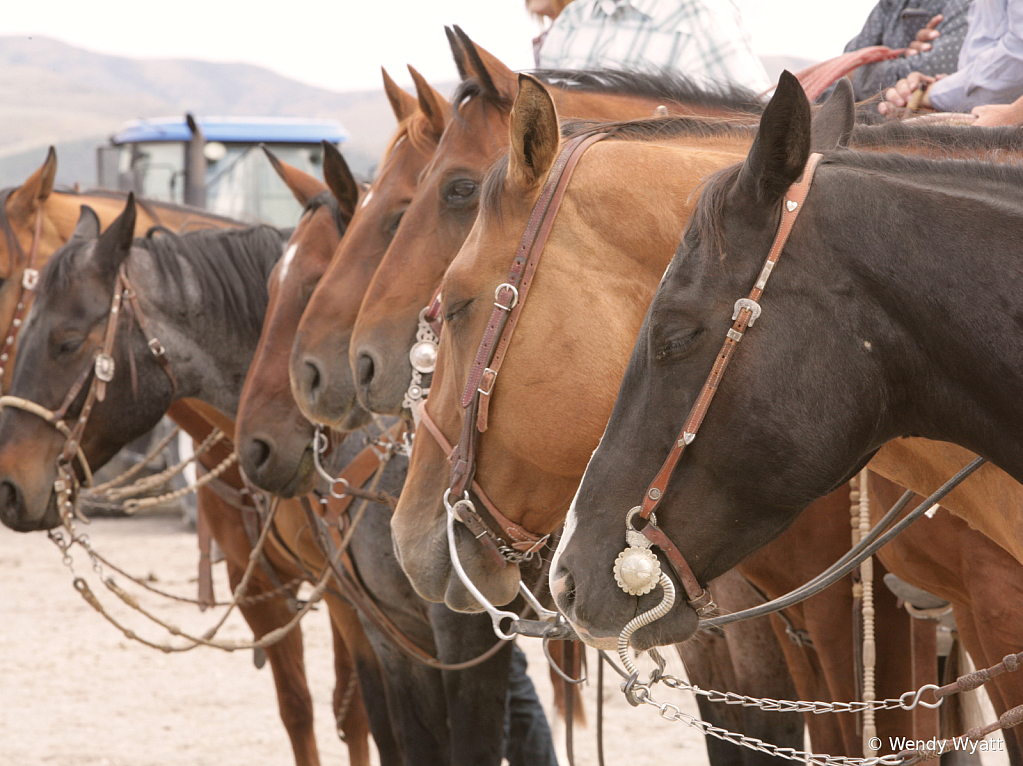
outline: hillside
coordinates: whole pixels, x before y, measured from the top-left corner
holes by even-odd
[[[353,135],[344,150],[355,171],[365,173],[375,164],[395,121],[382,90],[341,93],[306,85],[259,67],[246,64],[169,59],[140,60],[94,53],[47,38],[0,37],[0,187],[17,184],[42,161],[47,145],[56,144],[59,158],[58,182],[91,185],[96,177],[93,150],[129,119],[182,114],[187,111],[202,115],[242,115],[319,117],[340,120]]]

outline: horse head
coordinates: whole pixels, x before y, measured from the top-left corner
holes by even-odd
[[[357,207],[360,189],[342,156],[333,145],[324,142],[324,175],[328,185],[279,160],[267,149],[267,155],[276,171],[304,207],[303,213],[285,248],[285,254],[272,271],[269,282],[269,301],[260,339],[241,394],[235,433],[240,465],[248,477],[259,487],[285,497],[306,494],[315,484],[312,449],[314,434],[313,426],[302,414],[293,398],[287,369],[296,330],[309,298],[326,269]]]
[[[122,281],[123,267],[132,249],[135,221],[134,197],[129,196],[125,210],[101,235],[97,215],[84,205],[79,223],[68,243],[54,254],[40,276],[37,297],[21,331],[10,396],[0,414],[0,520],[19,532],[55,527],[60,521],[53,484],[58,479],[56,463],[70,438],[42,416],[48,410],[73,430],[78,421],[84,430],[75,434],[87,463],[98,467],[111,458],[124,444],[149,430],[168,407],[174,386],[152,353]],[[86,428],[82,413],[87,406],[91,411],[94,427]],[[15,397],[43,408],[42,413],[16,404]],[[74,464],[80,481],[86,477],[79,463]],[[145,390],[149,395],[140,399],[136,392]]]
[[[309,420],[343,430],[351,430],[365,423],[370,416],[358,403],[349,357],[349,345],[353,327],[367,288],[415,195],[420,175],[432,156],[450,115],[450,104],[410,66],[418,97],[413,98],[395,85],[384,71],[385,88],[399,124],[384,155],[379,174],[361,200],[331,263],[309,301],[297,331],[289,368],[294,397]]]

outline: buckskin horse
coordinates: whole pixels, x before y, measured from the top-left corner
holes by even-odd
[[[1020,350],[1014,335],[1003,330],[1018,310],[1020,277],[1015,232],[1021,220],[1020,170],[977,161],[951,162],[845,151],[826,152],[815,174],[810,168],[810,110],[798,83],[788,74],[781,81],[746,160],[710,178],[645,319],[609,423],[575,497],[551,578],[560,608],[592,641],[617,636],[631,616],[661,600],[661,594],[633,597],[609,585],[615,558],[624,548],[625,515],[638,506],[634,527],[646,536],[654,512],[662,548],[678,546],[672,567],[695,567],[685,593],[733,565],[788,527],[807,504],[851,475],[888,441],[911,435],[952,442],[987,457],[1017,480],[1023,477],[1015,421]],[[685,639],[695,629],[698,617],[691,605],[681,603],[633,637],[638,647]],[[718,355],[725,359],[734,354],[710,407],[706,398],[679,432]],[[792,231],[763,261],[782,216]],[[736,298],[742,298],[736,323],[730,321]],[[769,283],[766,276],[777,257],[778,267]],[[751,316],[764,313],[746,335]]]
[[[82,194],[53,189],[58,159],[51,146],[42,165],[21,186],[1,192],[0,225],[5,235],[0,241],[4,283],[0,290],[0,320],[11,329],[16,315],[20,318],[31,304],[32,291],[21,289],[25,269],[42,269],[56,248],[70,238],[80,214],[80,205],[89,202],[103,227],[109,224],[124,207],[125,194],[100,191]],[[266,651],[275,682],[282,720],[288,733],[297,764],[315,766],[320,762],[312,727],[312,701],[305,677],[300,627]],[[237,584],[249,559],[251,543],[239,514],[244,512],[233,499],[225,499],[206,486],[196,492],[201,526],[210,529],[225,555],[232,588]],[[332,622],[338,687],[335,694],[335,708],[354,763],[368,763],[368,724],[360,695],[349,696],[350,685],[355,681],[353,659]],[[156,201],[141,200],[134,233],[142,237],[152,226],[162,225],[174,230],[214,228],[238,228],[244,224],[194,208]],[[256,598],[242,603],[241,610],[257,638],[287,623],[292,615],[283,594],[270,598]],[[198,418],[187,403],[176,403],[168,414],[200,441],[210,432],[206,419]],[[256,571],[248,593],[255,595],[271,593],[275,588],[261,569]],[[353,652],[367,654],[366,640],[348,627]],[[222,478],[237,491],[244,486],[233,467]],[[14,364],[4,359],[4,388],[8,388]],[[270,562],[279,571],[288,567],[270,550]],[[357,628],[357,620],[351,611],[346,623]],[[17,344],[11,343],[5,352],[11,358]],[[211,599],[212,593],[204,593],[199,600]],[[346,707],[342,704],[348,695],[352,702]],[[12,328],[7,335],[13,339],[17,334]],[[200,582],[206,582],[201,567]]]
[[[495,504],[516,522],[540,534],[557,526],[601,432],[634,335],[689,212],[687,201],[706,166],[719,167],[749,148],[750,131],[675,119],[584,127],[590,131],[608,130],[611,142],[632,141],[638,146],[595,145],[580,163],[554,223],[525,308],[511,314],[515,327],[514,342],[502,339],[504,365],[492,364],[500,383],[493,386],[484,433],[477,435],[477,479]],[[474,353],[490,316],[495,287],[507,278],[517,242],[512,233],[523,231],[551,156],[524,158],[526,144],[515,131],[557,143],[557,119],[534,83],[525,80],[513,113],[510,158],[484,181],[483,206],[475,228],[445,276],[441,314],[446,318],[430,398],[410,465],[410,481],[396,512],[394,526],[404,565],[424,592],[443,598],[462,586],[451,577],[444,541],[448,446],[439,449],[429,431],[439,431],[444,442],[462,429],[462,381],[468,379]],[[777,542],[748,561],[742,571],[771,596],[780,595],[819,573],[848,547],[848,491],[819,502]],[[1001,577],[970,577],[970,568],[961,563],[919,562],[926,546],[912,528],[902,545],[915,545],[915,555],[885,556],[884,561],[903,578],[951,598],[966,626],[984,620],[986,602],[995,601],[1019,570],[1004,552],[984,537],[970,542],[970,559],[999,562]],[[806,603],[807,624],[830,685],[828,699],[853,699],[851,595],[840,586],[832,596]],[[463,535],[458,542],[464,566],[479,587],[497,598],[494,578],[514,578],[514,567],[495,568],[476,542]],[[898,628],[886,620],[880,657],[898,669],[907,667]],[[927,523],[930,540],[962,541],[964,532],[947,516]],[[835,124],[832,144],[851,128],[851,96],[843,117],[822,111],[814,123]],[[828,726],[848,723],[813,716],[809,722],[815,747],[828,742]],[[907,688],[910,681],[887,670],[878,674],[892,695]],[[973,635],[966,642],[978,661],[1001,659]],[[644,178],[645,188],[623,198],[617,185],[629,178]],[[843,725],[845,753],[856,753],[860,745],[853,731]],[[611,316],[616,321],[595,334],[592,323]],[[890,732],[905,731],[905,721],[889,720]],[[1023,687],[1009,691],[1010,700],[1023,701]],[[974,598],[956,585],[969,578]],[[620,220],[642,221],[646,226],[620,227]],[[1012,633],[1012,618],[1001,617],[1005,633]],[[519,285],[519,302],[525,301],[526,285]],[[523,101],[531,94],[539,103],[531,107]]]

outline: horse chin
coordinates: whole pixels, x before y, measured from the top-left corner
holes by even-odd
[[[308,494],[315,489],[317,482],[317,476],[314,469],[312,446],[310,445],[304,451],[293,474],[281,484],[273,486],[260,484],[260,488],[284,498],[291,498]]]
[[[334,427],[338,430],[348,432],[357,430],[371,423],[373,419],[373,414],[362,407],[357,400],[353,399],[351,405],[345,414],[339,419],[338,424]]]
[[[18,512],[12,515],[7,512],[6,503],[3,512],[0,512],[0,521],[11,530],[18,532],[33,532],[50,530],[61,526],[61,520],[57,505],[56,495],[51,491],[44,507],[41,515],[30,514],[22,501]]]

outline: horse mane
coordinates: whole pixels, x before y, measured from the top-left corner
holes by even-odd
[[[425,154],[431,154],[436,146],[436,142],[432,137],[432,127],[429,119],[421,110],[416,109],[413,113],[400,122],[397,129],[383,151],[382,156],[385,160],[402,140],[407,140],[418,151]]]
[[[186,265],[203,295],[203,303],[218,313],[226,326],[256,337],[260,334],[268,300],[266,283],[273,266],[281,256],[289,233],[269,226],[256,226],[247,229],[203,230],[179,235],[165,229],[155,228],[144,237],[135,239],[133,245],[150,253],[160,280],[183,297],[185,293]],[[41,291],[47,293],[70,290],[76,273],[75,257],[88,242],[74,239],[53,255],[40,274]]]
[[[256,337],[260,335],[268,301],[266,284],[271,270],[281,256],[290,232],[262,225],[240,230],[201,230],[180,235],[169,233],[153,236],[153,232],[135,241],[135,245],[150,251],[160,279],[177,289],[183,298],[186,273],[181,265],[187,264],[204,296],[204,304],[213,307],[229,327],[235,327]]]
[[[560,121],[560,129],[563,140],[596,133],[606,133],[606,140],[649,142],[683,137],[706,138],[721,136],[754,138],[758,126],[738,122],[725,118],[714,118],[674,115],[665,117],[655,117],[607,122],[595,120],[572,119]],[[493,164],[483,179],[480,200],[480,215],[501,215],[501,200],[508,170],[508,155],[506,150]]]
[[[1005,152],[1023,154],[1023,126],[977,128],[938,124],[913,125],[897,121],[890,121],[879,125],[855,125],[850,147],[858,149],[883,148],[889,150],[910,146],[917,147],[925,145],[937,153],[942,152],[951,158],[967,152],[996,154]]]
[[[202,216],[205,220],[216,221],[235,226],[243,225],[240,221],[226,216],[211,212],[206,209],[175,202],[141,197],[136,195],[136,203],[154,219],[158,218],[151,208],[184,214],[192,214]],[[54,188],[54,193],[70,196],[85,197],[126,201],[128,192],[97,187],[81,190],[64,186]]]
[[[321,207],[325,206],[329,209],[338,232],[341,236],[346,232],[347,224],[343,216],[339,205],[332,192],[328,190],[321,193],[310,199],[303,210],[302,217],[308,214],[314,213]]]

